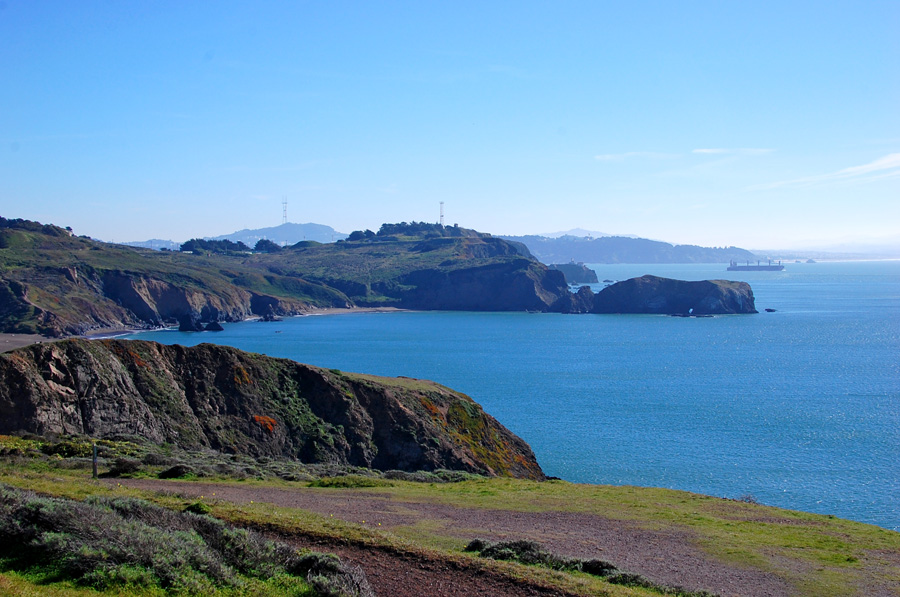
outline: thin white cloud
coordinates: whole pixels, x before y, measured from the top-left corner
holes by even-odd
[[[776,182],[752,187],[748,190],[764,190],[788,187],[807,187],[832,183],[849,182],[861,183],[900,176],[900,153],[892,153],[867,164],[847,168],[834,172],[826,174]]]
[[[769,148],[702,148],[700,149],[694,149],[691,153],[698,154],[731,155],[761,155],[774,152],[776,150]]]
[[[626,153],[614,154],[603,154],[594,156],[595,159],[599,161],[621,161],[626,159],[635,158],[662,159],[669,159],[679,156],[675,154],[656,152],[624,152]]]

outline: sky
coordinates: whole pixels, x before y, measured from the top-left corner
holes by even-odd
[[[72,227],[76,233],[115,242],[160,238],[180,241],[281,224],[285,200],[289,222],[326,224],[344,233],[402,221],[438,221],[443,201],[445,222],[504,236],[543,233],[579,228],[688,244],[776,249],[900,238],[900,1],[621,2],[581,1],[240,2],[0,0],[0,215]]]

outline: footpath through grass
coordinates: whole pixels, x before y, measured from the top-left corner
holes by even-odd
[[[542,483],[509,479],[473,479],[447,483],[424,483],[361,475],[311,480],[195,479],[187,487],[204,487],[208,482],[255,490],[288,489],[294,492],[315,492],[323,498],[366,499],[378,498],[395,510],[423,511],[427,505],[489,512],[568,513],[601,517],[649,531],[691,536],[693,545],[710,559],[742,569],[762,571],[782,579],[793,595],[864,595],[873,587],[880,587],[883,594],[900,594],[900,574],[900,534],[877,527],[830,517],[669,490],[628,487],[578,485],[560,481]],[[466,542],[489,532],[489,528],[452,529],[438,519],[419,518],[415,524],[387,530],[301,509],[273,506],[269,504],[228,502],[205,493],[203,502],[214,516],[235,524],[269,530],[284,536],[294,534],[411,553],[478,566],[584,595],[660,595],[659,589],[617,586],[587,574],[523,565],[514,561],[488,561],[463,552]],[[83,500],[91,496],[138,496],[170,509],[182,509],[192,502],[187,493],[141,491],[90,481],[88,470],[67,468],[65,459],[0,461],[0,482],[49,494]],[[14,575],[2,582],[20,582]]]

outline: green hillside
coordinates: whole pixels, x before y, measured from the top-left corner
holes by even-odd
[[[325,307],[388,306],[425,309],[546,310],[567,294],[563,277],[532,259],[524,247],[469,230],[426,224],[387,224],[376,234],[368,231],[351,234],[352,239],[331,244],[304,242],[273,253],[230,252],[225,255],[202,250],[191,252],[155,251],[94,241],[57,226],[0,218],[0,331],[58,336],[84,333],[94,329],[117,327],[151,327],[184,321],[237,321],[256,315],[294,315]],[[452,293],[462,280],[468,284],[465,295]]]

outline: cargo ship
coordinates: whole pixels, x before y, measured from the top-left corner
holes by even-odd
[[[739,264],[733,260],[731,260],[729,266],[727,267],[727,271],[781,271],[785,269],[781,262],[773,263],[770,259],[767,264],[762,264],[760,260],[754,265],[749,262],[749,261],[744,265]]]

